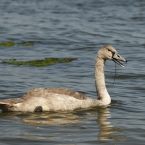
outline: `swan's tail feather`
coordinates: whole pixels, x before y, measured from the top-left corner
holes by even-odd
[[[8,99],[0,100],[0,109],[5,112],[12,111],[14,111],[15,104],[20,103],[23,101],[21,98],[11,98],[13,99]]]
[[[1,102],[0,103],[0,109],[4,112],[11,111],[12,106],[11,106],[8,104]]]

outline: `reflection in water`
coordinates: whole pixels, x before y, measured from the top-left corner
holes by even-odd
[[[1,113],[0,116],[0,117],[7,118],[15,119],[19,119],[23,122],[28,124],[32,126],[37,126],[37,127],[48,125],[57,126],[55,125],[78,124],[78,126],[85,123],[83,120],[85,119],[96,118],[96,111],[98,115],[97,120],[96,120],[99,125],[98,140],[106,140],[111,139],[119,141],[124,141],[125,137],[122,136],[118,133],[121,132],[121,129],[114,127],[111,123],[107,121],[107,119],[112,117],[111,116],[109,109],[111,108],[103,108],[99,107],[101,108],[95,108],[88,110],[82,110],[71,112],[55,112],[47,113],[49,112],[33,113],[23,113],[23,114],[19,112]],[[33,135],[34,136],[38,138],[50,140],[51,139],[47,136],[44,137],[44,136],[33,133],[27,132],[21,132],[21,134],[23,137],[24,138],[28,138],[28,137],[31,133],[31,139]],[[54,136],[50,138],[53,140],[52,138],[57,137],[55,136]],[[94,119],[93,122],[91,123],[94,123]],[[91,121],[93,120],[88,120]]]
[[[23,114],[20,112],[12,112],[8,113],[2,113],[1,112],[0,117],[12,117],[12,116],[16,118],[20,118],[21,121],[30,125],[35,126],[48,125],[52,125],[69,124],[76,123],[80,122],[80,117],[72,113],[64,112],[54,112],[50,113],[46,112],[34,113],[23,113]]]
[[[98,134],[98,140],[104,140],[111,139],[120,141],[124,141],[125,137],[123,136],[119,136],[121,135],[117,134],[117,132],[121,132],[121,129],[119,128],[113,127],[113,125],[111,125],[111,123],[107,121],[107,118],[111,118],[111,115],[109,109],[111,108],[102,108],[98,109],[98,114],[97,123],[101,124],[100,125],[100,130]]]
[[[109,108],[101,108],[98,110],[98,114],[97,123],[101,124],[100,125],[100,131],[98,135],[98,139],[101,140],[106,140],[108,138],[109,134],[111,134],[112,127],[111,123],[106,121],[108,117],[109,118],[111,116],[110,113]]]
[[[37,126],[40,125],[54,125],[67,124],[78,123],[80,120],[79,116],[75,115],[71,113],[56,113],[58,112],[49,113],[49,114],[45,112],[46,113],[32,113],[28,114],[25,116],[21,116],[21,120],[26,123]]]

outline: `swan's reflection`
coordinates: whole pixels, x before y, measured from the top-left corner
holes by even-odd
[[[111,118],[111,115],[109,109],[111,108],[107,108],[108,107],[104,108],[99,108],[98,110],[98,114],[97,123],[101,124],[100,125],[100,130],[98,134],[98,140],[104,140],[111,139],[120,141],[124,141],[125,137],[119,135],[119,133],[117,136],[117,132],[121,132],[121,129],[113,126],[112,124],[111,126],[111,122],[107,121],[108,118]]]
[[[15,112],[12,112],[8,113],[1,113],[0,116],[1,117],[7,118],[8,116],[8,118],[13,116],[13,119],[19,118],[22,122],[26,123],[33,126],[49,125],[53,125],[68,124],[77,123],[81,121],[79,116],[76,115],[72,113],[64,112],[54,112],[48,113],[48,112],[32,113],[27,113]]]
[[[98,110],[98,114],[97,123],[101,124],[100,125],[100,131],[98,135],[98,139],[101,140],[106,140],[107,139],[109,134],[111,134],[112,127],[113,127],[110,122],[107,122],[107,117],[108,119],[111,115],[109,109],[110,108],[101,108],[99,109]]]
[[[54,112],[50,113],[46,112],[38,113],[18,113],[14,112],[6,113],[1,113],[0,116],[1,117],[15,119],[19,119],[23,122],[28,124],[32,126],[38,126],[36,127],[43,125],[53,125],[72,124],[78,124],[81,126],[82,122],[84,125],[84,119],[88,119],[89,123],[94,123],[94,120],[91,122],[93,117],[95,120],[97,112],[98,116],[96,120],[97,121],[97,125],[99,124],[98,140],[104,140],[111,139],[120,141],[124,141],[124,137],[123,137],[115,133],[121,132],[121,129],[114,127],[111,123],[107,121],[111,116],[109,109],[111,109],[106,107],[107,108],[95,108],[88,110],[82,110],[71,112]],[[90,119],[91,117],[91,121]]]
[[[21,120],[26,123],[37,126],[40,125],[53,125],[68,124],[77,123],[81,120],[80,119],[78,116],[71,113],[66,113],[62,112],[64,113],[60,112],[62,113],[55,112],[49,113],[49,114],[45,112],[46,113],[33,113],[27,114],[27,118],[26,116],[21,117]]]

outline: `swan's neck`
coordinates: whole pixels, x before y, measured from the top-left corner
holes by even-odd
[[[96,55],[95,64],[95,79],[96,89],[98,97],[98,100],[103,101],[101,102],[105,105],[106,104],[110,104],[111,100],[110,95],[109,95],[107,90],[106,87],[105,83],[104,68],[105,60],[100,58],[97,56]]]

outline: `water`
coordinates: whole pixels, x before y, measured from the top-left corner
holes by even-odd
[[[145,77],[144,69],[145,59],[144,55],[145,51],[145,28],[144,30],[145,19],[144,15],[145,11],[145,1],[141,0],[117,1],[112,0],[108,1],[102,0],[76,0],[78,1],[56,0],[51,1],[45,0],[37,0],[33,1],[23,0],[1,0],[0,7],[0,42],[8,40],[14,40],[15,42],[34,41],[34,45],[27,47],[22,46],[8,47],[0,47],[0,58],[5,59],[16,58],[19,60],[25,60],[42,59],[46,57],[74,57],[78,59],[70,63],[55,64],[53,65],[42,67],[16,66],[0,63],[0,99],[22,96],[29,89],[37,87],[64,87],[80,91],[93,98],[96,98],[96,94],[94,82],[94,58],[99,47],[105,44],[113,45],[123,57],[129,61],[124,68],[117,66],[117,76],[114,86],[114,63],[110,61],[106,63],[105,71],[107,87],[113,101],[108,108],[94,108],[86,110],[78,110],[71,112],[43,113],[0,113],[0,145],[35,144],[80,144],[84,145],[97,144],[110,145],[121,144],[125,145],[140,144],[144,144],[145,140],[145,124],[144,109],[145,103],[144,99],[145,89],[144,83]]]

